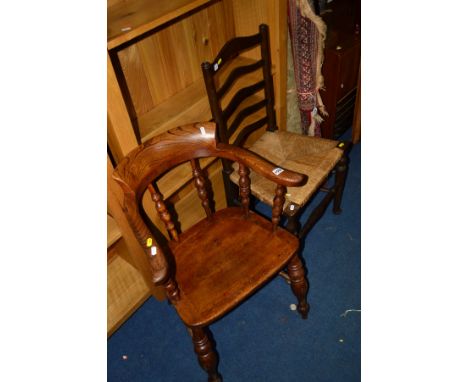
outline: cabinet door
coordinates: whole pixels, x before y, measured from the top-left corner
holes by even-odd
[[[340,53],[340,68],[338,86],[338,92],[337,101],[343,99],[350,91],[354,90],[357,86],[358,75],[360,59],[360,45],[355,45],[344,51]]]

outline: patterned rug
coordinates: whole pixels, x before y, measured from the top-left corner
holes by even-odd
[[[301,123],[301,130],[304,135],[321,136],[320,125],[323,116],[327,115],[319,93],[319,89],[323,88],[323,77],[321,73],[321,68],[323,60],[323,52],[326,30],[326,26],[322,19],[314,13],[312,8],[307,0],[288,0],[288,24],[292,51],[297,97]]]

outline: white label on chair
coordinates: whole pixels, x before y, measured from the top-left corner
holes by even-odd
[[[218,63],[215,63],[213,67],[214,67],[214,71],[217,71],[219,66]]]
[[[295,209],[295,206],[291,204],[289,208],[290,208],[291,211]]]
[[[285,170],[279,167],[276,168],[271,171],[276,175],[282,174],[281,173]]]
[[[151,249],[151,255],[154,256],[157,254],[157,248],[156,246],[152,246]]]
[[[202,126],[199,128],[202,135],[206,135],[206,132],[204,127]]]

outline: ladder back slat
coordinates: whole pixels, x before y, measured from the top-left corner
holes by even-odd
[[[236,138],[233,143],[236,146],[242,146],[245,139],[253,132],[268,123],[268,118],[267,116],[255,122],[244,127],[237,137]]]
[[[235,133],[237,129],[246,117],[256,112],[265,107],[267,103],[267,102],[266,98],[256,103],[241,110],[236,116],[234,120],[228,130],[229,139],[234,133]]]
[[[237,37],[232,39],[226,43],[213,61],[213,65],[219,63],[222,65],[227,61],[236,56],[241,52],[252,48],[260,44],[262,40],[262,36],[259,32],[258,34],[250,36],[241,37]],[[215,71],[213,68],[212,66],[212,70]]]
[[[265,87],[265,81],[261,80],[253,85],[245,87],[241,89],[235,94],[231,100],[228,105],[222,113],[222,116],[225,121],[229,119],[240,104],[243,101],[248,97],[254,94]]]
[[[236,80],[241,76],[252,72],[258,69],[263,67],[264,63],[262,59],[252,64],[241,66],[236,68],[230,73],[228,77],[224,83],[217,92],[217,96],[222,98],[225,94],[231,87]]]

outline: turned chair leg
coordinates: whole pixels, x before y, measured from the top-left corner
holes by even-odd
[[[297,235],[299,231],[300,225],[298,217],[298,214],[293,214],[295,215],[285,215],[287,216],[287,220],[285,228],[290,232],[295,235]]]
[[[222,382],[222,378],[217,369],[218,361],[218,356],[213,343],[209,337],[210,333],[208,327],[191,327],[192,341],[194,346],[194,350],[197,355],[200,366],[208,373],[208,382]]]
[[[342,212],[341,205],[342,196],[344,188],[347,169],[347,165],[348,161],[347,152],[345,151],[342,157],[339,161],[336,167],[335,182],[335,192],[333,209],[333,213],[338,215]]]
[[[296,253],[288,264],[288,273],[290,278],[290,282],[291,288],[294,294],[298,300],[298,305],[297,309],[301,315],[303,319],[306,319],[310,308],[307,302],[307,295],[308,285],[307,280],[305,276],[305,272],[302,261]]]

